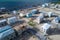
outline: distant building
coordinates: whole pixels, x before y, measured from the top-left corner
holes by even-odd
[[[38,13],[38,10],[36,9],[34,9],[30,11],[32,12],[30,13],[34,14]]]
[[[27,13],[26,16],[28,18],[32,17],[32,13]]]

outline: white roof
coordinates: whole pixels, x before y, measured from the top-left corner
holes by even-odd
[[[37,11],[37,9],[33,9],[32,11]]]
[[[8,20],[15,19],[17,17],[13,16],[15,17],[8,18]]]
[[[1,20],[0,19],[0,23],[3,22],[5,22],[7,20],[5,19]]]
[[[48,12],[48,14],[53,14],[55,12]]]
[[[15,11],[13,11],[13,13],[18,13]]]
[[[47,5],[43,4],[42,7],[45,7]]]
[[[44,30],[45,28],[46,30],[51,27],[51,24],[46,23],[42,26]]]
[[[52,13],[54,12],[50,12],[48,13]]]
[[[44,14],[41,13],[39,16],[39,18],[44,18]]]
[[[47,6],[50,4],[46,3],[44,4]]]
[[[49,14],[51,16],[53,12],[48,12],[48,16]]]
[[[60,17],[56,17],[52,22],[54,21],[54,22],[58,23],[58,22],[60,19]]]
[[[26,13],[27,18],[29,15],[29,13]]]
[[[19,20],[15,17],[10,17],[12,18],[8,18],[8,23],[11,23],[9,24],[17,22]]]
[[[22,13],[20,13],[21,18],[23,16],[25,15]]]
[[[56,17],[55,20],[60,20],[60,17]]]

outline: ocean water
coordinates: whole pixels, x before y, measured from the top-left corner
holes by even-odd
[[[0,9],[2,7],[6,7],[4,8],[11,10],[15,10],[27,8],[31,8],[33,4],[34,5],[36,6],[41,4],[41,2],[30,2],[18,1],[20,2],[16,1],[18,2],[14,1],[9,1],[11,2],[0,2]]]
[[[20,0],[22,1],[0,1],[0,9],[2,7],[6,7],[4,8],[11,10],[16,10],[20,9],[29,8],[33,6],[31,5],[36,5],[34,6],[40,5],[46,2],[51,2],[51,0],[47,1],[48,0],[43,1],[45,0],[33,0],[35,1],[31,0],[22,0],[24,1]]]
[[[4,8],[11,10],[16,10],[20,9],[25,8],[24,5],[25,7],[24,2],[0,2],[0,9],[2,7],[6,7]]]

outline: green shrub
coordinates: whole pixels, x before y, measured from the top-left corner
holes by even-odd
[[[31,26],[35,26],[37,24],[32,21],[30,21],[27,23]]]

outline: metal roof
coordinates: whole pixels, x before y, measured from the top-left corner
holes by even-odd
[[[46,6],[49,6],[49,3],[45,3]]]
[[[18,21],[16,17],[14,16],[15,17],[8,18],[8,20],[9,24],[14,23],[17,21]]]
[[[27,13],[26,15],[27,17],[31,17],[32,15],[32,13]]]
[[[15,19],[17,17],[13,16],[15,17],[8,18],[8,20]]]
[[[43,3],[42,7],[44,8],[45,6]]]
[[[17,14],[17,11],[14,10],[13,12],[12,10],[13,14]]]
[[[38,11],[37,10],[37,9],[33,9],[32,12]]]
[[[36,9],[34,9],[30,12],[33,14],[37,13],[39,11]]]
[[[1,33],[9,29],[11,29],[11,26],[8,25],[0,28],[0,33]]]
[[[7,20],[5,19],[1,20],[0,19],[0,23],[3,22],[5,22]]]
[[[46,30],[51,27],[51,25],[47,23],[46,23],[41,27],[44,27],[42,28]]]
[[[50,18],[52,16],[53,12],[49,12],[48,15]]]
[[[59,22],[60,18],[60,17],[56,17],[53,21],[57,23]]]
[[[14,33],[14,30],[12,29],[10,29],[5,31],[1,33],[0,34],[0,39],[5,38],[3,37],[7,37],[13,33]]]
[[[54,15],[54,12],[48,12],[48,15]]]

